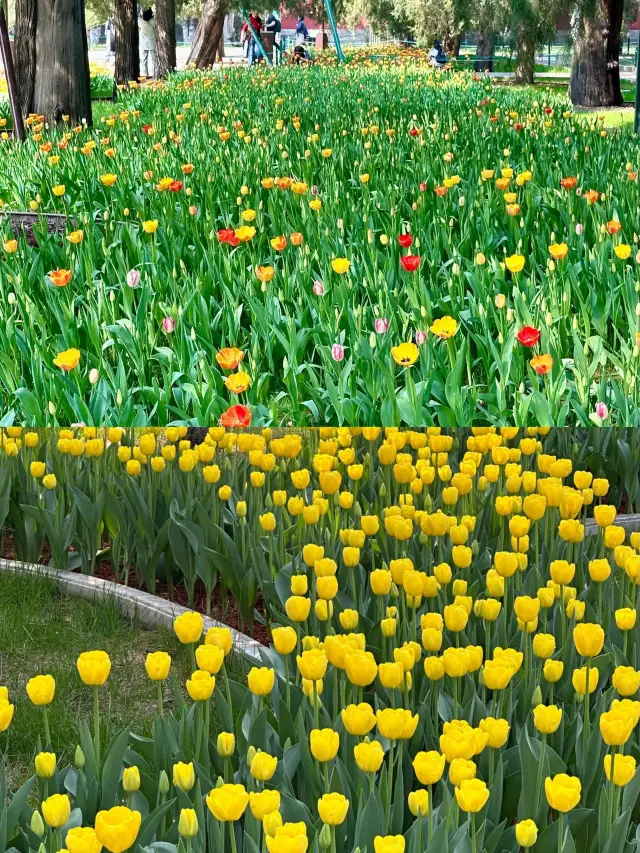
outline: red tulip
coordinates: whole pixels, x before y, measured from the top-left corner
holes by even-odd
[[[236,238],[235,233],[233,229],[221,229],[217,231],[217,236],[220,243],[227,243],[233,246],[239,245],[240,241]]]
[[[220,419],[220,425],[226,427],[231,427],[246,428],[250,426],[252,417],[251,410],[246,406],[238,404],[230,407],[227,411],[223,413]]]
[[[421,256],[417,255],[405,255],[400,257],[400,261],[404,269],[409,272],[413,272],[417,270],[420,264]]]
[[[409,234],[398,235],[398,242],[402,248],[409,248],[413,242],[413,237]]]
[[[175,180],[170,184],[169,189],[172,192],[179,192],[182,188],[184,183],[180,180]]]
[[[525,346],[532,347],[536,345],[540,339],[540,331],[532,326],[525,326],[518,332],[517,337],[518,341]]]

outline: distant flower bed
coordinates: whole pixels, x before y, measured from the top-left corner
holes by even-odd
[[[0,282],[11,321],[4,331],[0,375],[3,415],[13,410],[22,423],[216,423],[227,412],[236,425],[358,423],[408,424],[523,423],[630,423],[637,407],[639,318],[634,284],[639,252],[633,224],[638,201],[637,146],[630,131],[607,131],[573,116],[565,99],[550,92],[501,87],[473,74],[436,72],[410,61],[392,66],[325,68],[180,73],[169,81],[145,83],[122,91],[117,110],[94,130],[82,126],[51,129],[32,116],[26,146],[0,140],[6,168],[0,178],[0,201],[8,207],[69,216],[67,233],[24,236],[3,220]],[[96,68],[93,80],[108,79]]]

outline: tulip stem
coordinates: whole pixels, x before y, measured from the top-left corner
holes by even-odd
[[[227,701],[231,714],[233,714],[233,709],[228,676],[224,660],[222,666],[222,671],[225,684],[225,689]]]
[[[590,705],[590,675],[591,661],[589,657],[586,658],[586,687],[584,703],[584,722],[583,759],[585,762],[587,758],[587,754],[589,735],[590,721],[589,717]]]
[[[471,812],[471,831],[472,849],[472,853],[476,853],[477,848],[477,844],[475,822],[475,812]]]
[[[614,819],[615,784],[614,780],[615,778],[615,767],[616,749],[614,745],[611,752],[610,780],[609,781],[609,802],[608,806],[609,818],[608,822],[610,830],[612,826]]]
[[[389,825],[391,809],[392,792],[393,784],[393,765],[394,741],[390,739],[389,752],[389,762],[387,778],[386,805],[385,811],[387,831],[389,830]]]
[[[203,727],[203,718],[202,703],[198,701],[196,710],[197,722],[197,731],[194,757],[196,761],[200,761],[200,751],[202,739]]]
[[[232,853],[237,853],[237,846],[236,841],[233,821],[230,821],[229,824],[230,833],[231,847]]]
[[[598,584],[597,606],[598,618],[599,623],[602,624],[602,612],[603,590],[603,584],[602,582]]]
[[[547,735],[542,732],[541,739],[541,746],[539,762],[538,766],[536,783],[534,805],[534,810],[533,819],[536,820],[539,809],[543,774]]]
[[[206,699],[204,705],[204,749],[206,760],[205,765],[209,760],[209,748],[210,726],[210,719],[211,699]],[[200,760],[199,755],[197,760]]]
[[[562,853],[563,847],[563,834],[564,836],[563,818],[564,816],[562,812],[559,812],[558,829],[558,853]]]
[[[49,727],[48,714],[46,705],[43,705],[43,718],[45,737],[45,747],[51,745],[50,729]]]
[[[158,704],[158,712],[160,717],[164,717],[163,694],[162,682],[158,680],[157,684]]]
[[[96,769],[99,776],[100,773],[100,729],[99,706],[99,699],[98,686],[94,684],[93,691],[93,701],[94,723],[94,747],[96,762]]]
[[[291,707],[291,690],[289,668],[289,655],[284,655],[285,675],[286,703],[287,707],[290,711]]]
[[[331,841],[331,845],[330,847],[331,853],[336,853],[336,827],[332,824],[330,828]]]
[[[432,786],[430,783],[427,787],[428,793],[428,843],[430,845],[433,831],[433,791]]]

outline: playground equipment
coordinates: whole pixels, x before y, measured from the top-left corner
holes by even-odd
[[[335,46],[338,59],[339,62],[345,62],[345,57],[341,45],[338,33],[337,25],[330,0],[324,0],[324,3]],[[250,21],[250,16],[244,7],[241,11],[242,18],[247,25],[257,45],[260,52],[266,63],[270,66],[273,64],[269,56],[265,50],[261,40]]]

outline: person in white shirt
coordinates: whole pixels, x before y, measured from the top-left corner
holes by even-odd
[[[143,11],[139,26],[140,70],[141,76],[148,77],[152,77],[155,75],[156,63],[156,25],[151,7]]]

